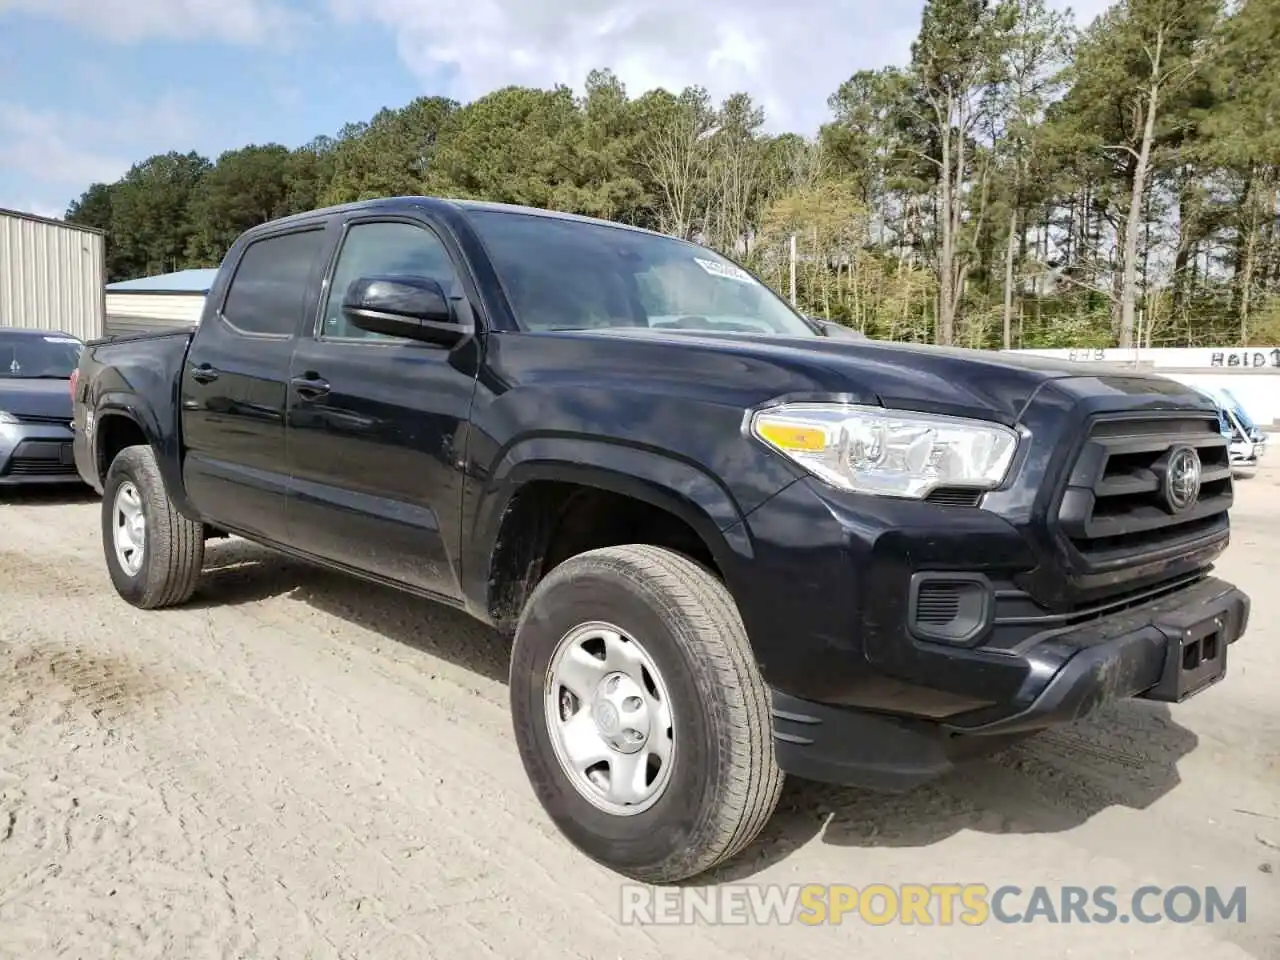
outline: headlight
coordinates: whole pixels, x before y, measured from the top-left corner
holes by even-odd
[[[854,492],[921,499],[937,487],[958,486],[986,489],[997,487],[1005,478],[1017,448],[1018,436],[1012,429],[990,422],[837,403],[790,403],[755,413],[750,424],[754,435],[831,485]]]
[[[16,424],[20,422],[14,415],[8,412],[0,410],[0,424]]]

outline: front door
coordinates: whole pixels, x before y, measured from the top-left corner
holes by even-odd
[[[473,345],[454,349],[363,331],[350,324],[341,311],[342,294],[356,278],[394,275],[437,279],[459,310],[471,311],[456,265],[441,238],[425,224],[408,220],[364,219],[348,222],[313,333],[299,339],[291,364],[286,447],[290,473],[289,541],[306,552],[450,599],[461,597],[455,548],[459,538],[463,433],[468,421],[476,377]]]
[[[235,272],[219,303],[205,315],[193,338],[181,379],[180,414],[184,451],[184,488],[205,519],[247,534],[276,541],[284,539],[287,471],[283,456],[290,358],[307,308],[307,299],[318,286],[325,246],[325,222],[251,241],[236,262],[224,267]]]

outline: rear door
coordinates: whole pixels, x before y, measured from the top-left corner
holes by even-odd
[[[459,541],[463,449],[477,370],[474,341],[451,348],[363,331],[350,324],[340,309],[343,294],[355,278],[377,276],[415,276],[438,280],[456,309],[475,318],[475,302],[455,247],[425,221],[367,214],[347,220],[313,330],[298,340],[290,372],[287,452],[292,488],[289,505],[289,543],[311,554],[449,599],[461,597],[456,559],[449,549]]]
[[[225,268],[233,271],[229,283],[210,294],[219,298],[205,313],[188,352],[180,389],[181,426],[185,450],[183,477],[188,496],[206,520],[257,537],[282,542],[286,533],[285,508],[288,469],[285,460],[285,425],[290,360],[304,316],[313,314],[326,250],[326,221],[320,218],[254,237]]]

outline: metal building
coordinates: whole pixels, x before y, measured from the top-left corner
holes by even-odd
[[[105,237],[101,231],[27,213],[0,209],[0,325],[59,331],[87,340],[103,336],[104,327]]]
[[[112,283],[105,286],[106,336],[115,337],[170,328],[193,327],[198,324],[206,298],[217,273],[217,269],[190,269],[172,273]]]

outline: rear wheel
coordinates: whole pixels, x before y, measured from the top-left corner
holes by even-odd
[[[137,607],[151,609],[179,604],[189,599],[195,590],[204,560],[203,525],[188,520],[175,509],[168,497],[151,447],[141,445],[124,448],[112,462],[105,477],[101,513],[102,538],[107,566],[113,585],[122,598]]]
[[[571,842],[591,858],[629,877],[648,882],[674,882],[695,876],[736,855],[755,838],[777,805],[783,779],[774,757],[767,690],[755,666],[748,640],[730,593],[712,573],[678,553],[644,544],[598,549],[570,558],[551,572],[534,591],[519,623],[513,652],[510,685],[515,735],[525,769],[544,809]]]

